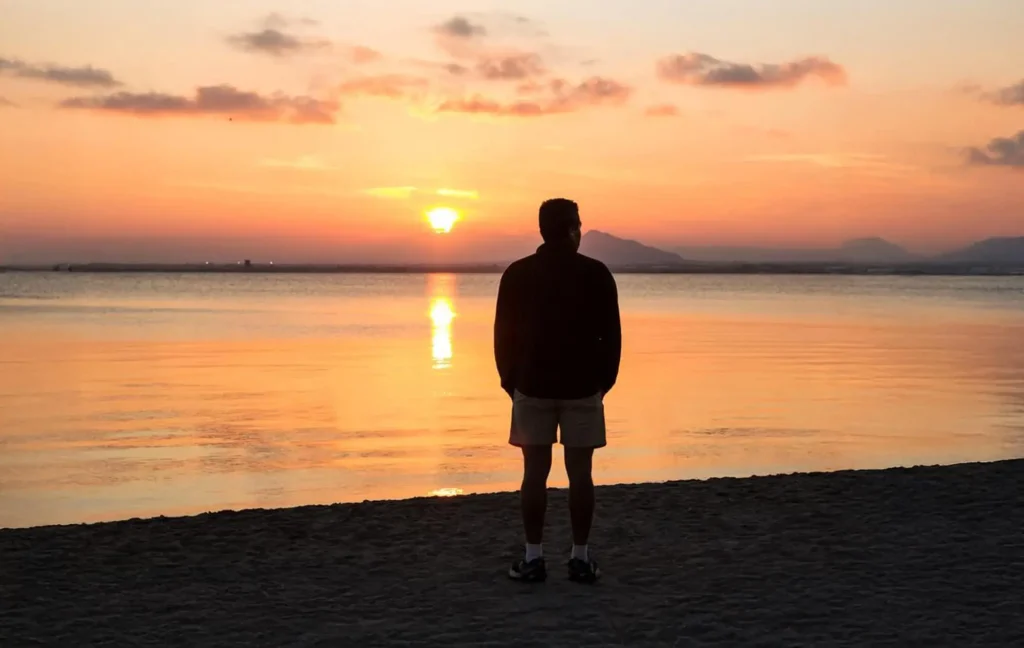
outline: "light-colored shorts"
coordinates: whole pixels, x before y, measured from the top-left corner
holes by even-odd
[[[533,398],[515,391],[513,396],[512,419],[509,443],[514,446],[553,445],[557,441],[566,447],[599,448],[606,446],[606,427],[602,394],[597,394],[587,398],[568,400]],[[562,433],[558,439],[558,429]]]

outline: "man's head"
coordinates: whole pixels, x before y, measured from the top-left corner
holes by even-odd
[[[541,236],[546,243],[569,244],[575,249],[579,248],[581,237],[581,223],[577,202],[563,198],[555,198],[547,200],[541,204],[539,211],[539,223]]]

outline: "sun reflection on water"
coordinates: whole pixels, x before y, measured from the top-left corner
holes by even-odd
[[[438,369],[446,369],[450,367],[453,355],[452,338],[452,324],[456,314],[453,302],[455,279],[454,275],[431,275],[428,279],[428,288],[430,296],[430,306],[429,315],[432,325],[432,348],[433,368]]]
[[[433,490],[428,492],[427,495],[431,497],[453,497],[465,494],[462,488],[447,487]]]

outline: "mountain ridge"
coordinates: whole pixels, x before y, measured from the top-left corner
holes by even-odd
[[[686,263],[685,259],[677,254],[644,244],[632,239],[625,239],[597,230],[589,230],[582,237],[579,252],[598,260],[609,266],[665,266],[680,265]]]
[[[1011,265],[1024,265],[1024,236],[1019,237],[992,237],[978,241],[962,248],[939,256],[939,259],[949,262],[988,263]]]
[[[615,267],[648,267],[705,264],[848,264],[861,265],[968,264],[1024,267],[1024,237],[995,237],[984,239],[950,252],[936,255],[916,254],[881,237],[864,237],[847,240],[835,248],[797,249],[706,247],[674,247],[667,249],[649,245],[640,241],[618,237],[599,230],[590,230],[582,238],[580,252]]]
[[[812,263],[835,262],[855,263],[862,262],[902,263],[925,260],[926,257],[912,253],[900,246],[880,237],[865,237],[848,240],[833,248],[781,248],[713,246],[673,247],[674,251],[687,258],[709,262],[758,263],[783,263],[806,262]]]

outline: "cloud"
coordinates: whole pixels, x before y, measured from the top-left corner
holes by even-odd
[[[307,38],[288,32],[289,28],[317,26],[318,22],[308,18],[293,18],[277,13],[271,13],[261,22],[261,28],[254,31],[235,34],[227,37],[227,42],[232,46],[242,51],[278,57],[283,57],[294,54],[330,49],[333,45],[329,40]]]
[[[457,63],[448,63],[441,66],[449,73],[453,75],[460,76],[464,75],[470,72],[470,68],[464,65]]]
[[[438,47],[450,55],[457,58],[472,58],[479,54],[478,47],[479,43],[488,33],[484,26],[473,22],[462,16],[457,16],[432,28]]]
[[[470,199],[475,200],[479,198],[479,193],[475,190],[464,190],[445,188],[440,188],[435,192],[438,196]]]
[[[651,117],[677,117],[680,113],[678,107],[672,104],[660,104],[649,106],[645,111],[645,115]]]
[[[372,48],[364,46],[348,46],[347,51],[349,59],[356,64],[364,64],[376,62],[383,58],[382,53]]]
[[[967,149],[968,164],[983,166],[1001,166],[1024,169],[1024,129],[1015,135],[1007,138],[1001,137],[992,139],[985,148],[973,147]]]
[[[545,37],[549,35],[546,29],[538,22],[527,17],[515,14],[499,14],[499,18],[503,19],[510,24],[515,31],[527,36],[536,37]]]
[[[471,72],[480,79],[491,81],[517,81],[547,75],[547,70],[540,55],[531,51],[522,51],[518,48],[495,45],[493,36],[499,36],[506,31],[516,35],[526,34],[531,37],[544,33],[531,19],[519,16],[499,13],[487,15],[488,25],[495,25],[495,35],[481,23],[476,23],[463,16],[456,16],[433,28],[439,48],[450,56],[466,63],[454,62],[445,64],[449,73],[458,76],[464,76]]]
[[[475,200],[479,198],[479,193],[475,190],[465,190],[446,188],[442,188],[432,191],[424,190],[414,186],[397,186],[393,187],[381,187],[366,189],[361,192],[365,194],[384,199],[397,199],[402,200],[409,199],[415,194],[431,193],[438,196],[453,198],[459,198]]]
[[[537,116],[559,112],[565,112],[551,107],[546,107],[536,102],[524,101],[516,101],[505,103],[477,95],[472,97],[446,100],[438,106],[437,111],[442,112],[478,114],[490,114],[500,116],[516,116],[520,117]]]
[[[442,72],[452,76],[466,76],[473,70],[466,65],[456,62],[440,62],[438,61],[414,58],[412,59],[406,59],[403,61],[412,67],[416,67],[428,70],[432,72],[438,73]]]
[[[0,96],[0,108],[5,107],[16,107],[18,105],[4,97]]]
[[[621,103],[629,99],[632,93],[632,88],[615,80],[593,76],[574,86],[562,79],[555,79],[550,84],[552,89],[558,97],[558,102],[577,107],[581,107],[586,105],[613,104]]]
[[[410,96],[414,91],[427,89],[430,84],[426,78],[404,74],[382,74],[376,75],[359,77],[345,82],[339,86],[339,91],[343,94],[382,97],[394,99],[400,99]]]
[[[535,80],[530,80],[518,85],[516,89],[516,93],[523,96],[529,96],[541,94],[545,92],[549,86],[547,83]]]
[[[476,62],[475,69],[480,77],[487,80],[521,80],[546,74],[546,69],[540,56],[534,53],[520,53],[501,56],[484,55]]]
[[[994,103],[1005,106],[1024,106],[1024,79],[1018,83],[985,95],[985,98]]]
[[[284,29],[292,25],[313,26],[319,25],[319,21],[305,17],[292,18],[276,12],[267,15],[262,24],[268,29]]]
[[[452,76],[467,78],[474,78],[487,81],[524,81],[545,76],[549,73],[541,56],[534,52],[505,52],[489,51],[485,48],[468,48],[458,47],[455,56],[464,62],[451,61],[447,62],[415,61],[417,65],[444,72]],[[448,48],[449,53],[455,50]]]
[[[304,52],[322,50],[330,47],[330,43],[323,40],[308,39],[288,34],[278,29],[266,28],[260,31],[236,34],[228,37],[229,44],[243,51],[281,57]]]
[[[792,88],[811,77],[817,77],[831,86],[845,85],[848,79],[843,67],[825,58],[819,57],[810,57],[779,64],[759,64],[755,65],[722,61],[706,54],[692,53],[668,56],[658,61],[656,67],[658,76],[665,82],[685,85],[750,89]]]
[[[440,36],[451,38],[468,39],[485,36],[487,33],[486,29],[481,25],[473,23],[468,19],[462,16],[456,16],[435,27],[434,31]]]
[[[16,59],[10,59],[0,58],[0,75],[7,74],[20,78],[36,80],[69,86],[87,88],[110,88],[122,85],[109,71],[88,66],[80,67],[67,67],[48,64],[32,64]]]
[[[552,78],[540,53],[496,45],[492,41],[490,28],[493,23],[499,35],[501,25],[510,25],[514,30],[536,32],[535,24],[522,17],[497,14],[487,27],[464,16],[457,16],[433,28],[441,47],[452,56],[448,61],[404,60],[406,64],[426,69],[409,74],[401,71],[356,77],[343,81],[337,88],[338,96],[363,96],[415,101],[422,111],[434,113],[455,112],[509,116],[538,116],[575,111],[592,106],[618,104],[629,99],[633,89],[616,81],[596,76],[574,84],[560,78]],[[509,83],[517,96],[493,96],[479,93],[471,84],[475,81]]]
[[[248,121],[285,122],[295,124],[334,124],[334,115],[339,109],[337,102],[304,96],[288,96],[279,93],[265,96],[254,92],[241,91],[227,84],[215,86],[198,87],[194,96],[189,97],[157,93],[142,93],[120,92],[104,96],[70,98],[61,103],[61,108],[80,109],[128,114],[146,117],[175,116],[226,116]]]
[[[616,81],[600,77],[592,77],[574,86],[563,79],[552,80],[548,85],[545,97],[527,101],[521,100],[506,102],[477,95],[467,98],[450,99],[443,102],[437,107],[437,112],[480,114],[515,117],[535,117],[572,112],[601,105],[619,105],[628,100],[632,93],[632,88]]]

